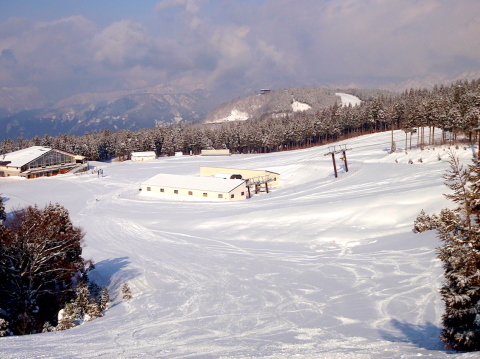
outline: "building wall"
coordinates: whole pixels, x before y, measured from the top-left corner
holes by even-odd
[[[1,166],[0,167],[0,177],[19,176],[23,177],[27,177],[26,175],[21,173],[20,168]]]
[[[226,156],[230,155],[230,150],[228,149],[222,149],[208,150],[202,149],[201,151],[201,155],[204,156]]]
[[[142,192],[149,193],[149,192],[162,194],[166,195],[177,196],[181,196],[197,198],[201,198],[213,200],[228,201],[234,201],[246,199],[248,192],[245,183],[244,183],[239,186],[233,190],[227,193],[225,192],[218,192],[202,190],[184,189],[179,188],[167,187],[155,185],[148,185],[142,184],[141,187]],[[204,193],[208,194],[205,198]],[[222,195],[222,198],[219,198],[219,195]],[[233,194],[234,198],[230,198]],[[175,193],[176,190],[179,193]],[[163,189],[163,192],[160,190]]]
[[[239,169],[218,167],[200,166],[200,176],[214,176],[219,173],[241,174],[243,179],[253,178],[258,177],[267,177],[273,180],[268,185],[277,185],[280,180],[280,175],[276,173],[264,170],[257,170]]]

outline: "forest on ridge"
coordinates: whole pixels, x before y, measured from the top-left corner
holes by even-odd
[[[480,117],[480,79],[470,81],[458,82],[448,86],[435,86],[432,90],[422,89],[412,89],[399,94],[368,90],[357,90],[345,91],[359,97],[363,103],[359,106],[341,106],[337,103],[322,110],[310,110],[299,112],[270,111],[246,121],[216,124],[190,123],[169,124],[137,131],[121,130],[114,132],[108,129],[79,136],[62,134],[54,137],[49,135],[27,139],[19,138],[15,139],[7,138],[0,143],[0,153],[8,153],[35,145],[48,146],[85,156],[90,160],[108,160],[113,158],[128,159],[132,151],[155,151],[158,156],[170,156],[178,152],[195,155],[200,153],[202,149],[229,149],[231,153],[262,153],[302,148],[320,145],[363,134],[396,129],[400,129],[411,135],[418,129],[418,145],[428,144],[432,141],[435,128],[443,130],[442,141],[456,141],[457,134],[462,133],[467,135],[470,141],[474,141]],[[429,134],[425,133],[425,128],[430,128]]]

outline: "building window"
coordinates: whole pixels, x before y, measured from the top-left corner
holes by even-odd
[[[244,196],[245,194],[245,192],[241,192],[241,196]]]
[[[174,194],[178,194],[178,190],[174,190]]]
[[[208,193],[203,193],[203,197],[208,197]]]
[[[193,195],[193,193],[194,192],[190,191],[189,190],[188,195]]]
[[[223,198],[223,194],[218,194],[218,198]]]
[[[231,194],[231,198],[234,198],[234,194]]]
[[[162,192],[163,194],[164,190],[163,187],[162,189],[161,187],[160,192]]]
[[[151,191],[151,187],[147,187],[147,191]]]

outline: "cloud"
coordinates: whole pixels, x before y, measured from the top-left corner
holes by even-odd
[[[365,87],[384,86],[423,77],[452,78],[466,72],[475,73],[480,67],[480,0],[462,0],[454,2],[446,0],[257,0],[165,0],[157,2],[145,21],[124,18],[101,27],[80,14],[50,21],[34,21],[23,18],[12,18],[0,23],[0,87],[34,87],[56,99],[81,91],[99,92],[153,85],[167,82],[217,90],[236,96],[239,92],[267,86],[274,88],[303,85],[346,85],[353,82]]]
[[[93,59],[108,66],[119,67],[132,66],[140,59],[146,56],[149,51],[150,43],[148,36],[142,26],[129,20],[116,22],[104,29],[93,37],[92,41],[93,53]]]
[[[198,13],[200,9],[200,4],[205,1],[203,0],[164,0],[159,2],[158,2],[155,7],[156,12],[157,11],[161,11],[176,6],[184,8],[187,12],[194,14]]]

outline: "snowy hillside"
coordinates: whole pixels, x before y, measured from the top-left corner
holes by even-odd
[[[346,106],[350,105],[353,106],[360,105],[361,101],[359,98],[353,95],[344,93],[336,93],[337,96],[340,96],[341,100],[341,104],[342,106]]]
[[[289,152],[221,157],[186,156],[162,158],[152,162],[94,163],[105,171],[103,179],[91,173],[80,176],[68,175],[30,180],[0,179],[0,191],[8,211],[26,205],[59,202],[69,210],[74,223],[86,231],[84,257],[93,259],[97,265],[91,277],[110,288],[115,303],[104,317],[67,331],[16,337],[0,338],[0,358],[7,358],[408,358],[416,357],[445,358],[475,358],[477,354],[455,354],[444,350],[438,338],[443,307],[438,291],[442,278],[441,264],[434,254],[439,244],[433,232],[412,234],[412,222],[421,210],[431,213],[451,204],[441,196],[446,190],[441,177],[448,167],[444,147],[388,154],[390,133],[379,133],[346,141],[349,170],[347,174],[338,155],[339,178],[335,178],[327,146]],[[198,175],[201,165],[273,170],[281,175],[281,183],[268,194],[262,193],[248,200],[235,202],[181,201],[154,200],[139,196],[139,183],[159,173]],[[119,287],[127,281],[132,289],[133,298],[123,303],[118,296]],[[473,150],[460,148],[456,153],[468,164]],[[395,133],[397,148],[403,145],[404,133],[399,131]]]

